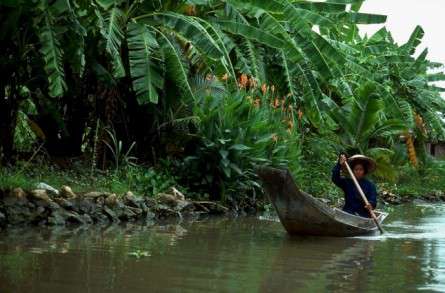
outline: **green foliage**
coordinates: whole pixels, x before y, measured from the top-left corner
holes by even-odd
[[[289,167],[308,190],[318,195],[328,188],[329,175],[332,156],[342,149],[369,155],[378,161],[377,177],[392,181],[397,179],[396,166],[405,164],[405,150],[397,145],[401,132],[411,131],[419,151],[425,141],[445,139],[444,102],[439,93],[442,89],[430,83],[445,79],[439,64],[427,60],[427,50],[414,57],[424,33],[421,27],[416,28],[406,44],[399,46],[384,27],[371,37],[360,37],[357,24],[384,23],[386,16],[359,12],[363,1],[338,0],[325,2],[301,1],[222,0],[208,1],[55,1],[37,0],[0,2],[0,39],[6,53],[0,56],[5,78],[0,85],[0,107],[10,107],[12,115],[0,125],[16,125],[16,150],[26,150],[36,138],[48,137],[43,146],[49,151],[66,149],[67,143],[88,144],[88,132],[99,120],[109,127],[115,119],[120,133],[107,129],[106,150],[113,155],[114,173],[103,185],[116,190],[126,190],[130,181],[141,182],[145,193],[157,193],[176,181],[167,173],[151,168],[145,173],[134,165],[135,157],[154,166],[161,158],[169,156],[165,141],[173,141],[185,151],[171,161],[178,165],[179,180],[196,190],[226,198],[241,194],[255,195],[260,189],[254,166],[265,164]],[[36,112],[29,113],[21,108],[20,101],[33,100]],[[25,122],[32,114],[35,126],[31,135]],[[88,151],[97,147],[77,147],[87,156]],[[6,149],[5,139],[1,139],[0,149]],[[123,174],[128,171],[134,175],[127,179]],[[78,156],[75,145],[70,155]],[[125,147],[122,141],[133,142]],[[277,100],[279,107],[271,107]]]
[[[159,44],[153,34],[147,27],[136,23],[131,23],[128,27],[128,38],[129,58],[131,75],[133,80],[133,88],[141,105],[147,102],[157,103],[158,99],[158,95],[157,90],[163,88],[163,81],[161,76],[158,71],[154,66],[153,60],[155,56],[155,50],[159,48]]]
[[[111,143],[105,140],[103,141],[108,148],[112,154],[116,172],[120,170],[120,168],[124,168],[128,166],[134,166],[137,158],[131,155],[131,153],[136,143],[134,142],[129,146],[127,150],[125,150],[122,141],[118,139],[114,128],[108,129],[106,127],[105,131],[107,132],[109,140],[111,140]]]
[[[208,96],[199,101],[195,106],[193,111],[199,122],[197,133],[191,135],[197,136],[199,140],[195,142],[196,147],[191,154],[185,158],[182,166],[183,176],[196,187],[214,191],[223,199],[242,194],[254,194],[259,191],[260,185],[255,170],[256,166],[267,164],[290,167],[295,172],[299,172],[298,161],[300,156],[299,137],[297,132],[287,128],[282,119],[290,119],[280,108],[274,109],[270,106],[268,97],[264,96],[254,102],[248,93],[240,92],[221,98]]]
[[[45,63],[45,69],[48,75],[49,87],[49,95],[54,97],[61,96],[66,89],[66,86],[63,66],[62,61],[63,54],[58,37],[54,29],[54,21],[50,12],[46,11],[44,14],[43,23],[39,35],[41,43],[41,53],[43,56]]]
[[[300,159],[302,171],[297,178],[298,182],[306,192],[318,197],[328,198],[334,203],[339,198],[343,197],[341,190],[336,188],[332,188],[331,177],[332,168],[338,158],[338,144],[336,137],[327,133],[320,133],[316,134],[309,134],[305,136],[303,144],[303,158],[301,161]]]
[[[137,167],[133,167],[128,169],[125,175],[126,178],[129,183],[129,189],[138,191],[147,196],[154,196],[161,192],[166,192],[169,188],[174,187],[178,188],[179,187],[176,181],[177,179],[170,174],[169,173],[168,169],[160,170],[152,168]]]
[[[43,162],[38,163],[18,163],[16,167],[12,168],[4,168],[0,169],[0,189],[4,190],[19,187],[30,190],[35,188],[38,183],[44,182],[55,188],[59,188],[63,185],[71,186],[75,192],[102,191],[113,192],[120,196],[124,194],[128,191],[133,191],[136,195],[140,195],[152,197],[173,187],[182,190],[183,188],[177,184],[177,179],[171,175],[169,170],[164,168],[158,169],[150,168],[139,166],[129,166],[116,172],[101,172],[97,171],[94,175],[89,175],[88,167],[83,165],[73,165],[68,171]]]
[[[30,125],[30,121],[28,115],[35,114],[36,112],[36,108],[34,104],[30,99],[26,99],[21,103],[17,118],[14,141],[14,145],[17,150],[23,152],[32,152],[35,147],[37,140],[37,136],[33,131]]]
[[[97,10],[95,11],[98,18],[98,22],[100,29],[100,31],[104,38],[106,43],[106,49],[111,57],[113,68],[113,74],[116,78],[120,78],[125,76],[125,71],[122,59],[120,54],[122,41],[124,37],[124,25],[126,21],[126,17],[123,11],[117,7],[115,5],[110,11],[106,11],[106,17],[102,17],[101,12]]]
[[[417,170],[410,167],[411,166],[406,165],[399,167],[399,177],[395,184],[384,184],[384,188],[396,194],[404,196],[420,197],[423,196],[444,196],[445,184],[443,178],[445,178],[445,161],[441,160],[433,160],[429,159],[423,167]]]
[[[343,146],[347,149],[357,150],[362,153],[366,153],[370,146],[370,141],[378,139],[384,139],[401,133],[406,129],[404,125],[401,121],[387,119],[383,116],[384,106],[383,99],[378,96],[375,85],[370,83],[366,83],[359,88],[354,99],[345,104],[342,108],[338,108],[333,111],[332,115],[339,125],[344,134],[340,136]]]

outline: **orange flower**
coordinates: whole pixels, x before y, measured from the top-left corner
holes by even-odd
[[[261,89],[261,90],[264,96],[266,94],[267,90],[267,85],[266,84],[262,84]]]
[[[241,74],[240,78],[239,79],[239,87],[242,88],[246,88],[246,87],[248,83],[248,78],[246,74]]]
[[[299,108],[298,113],[298,118],[301,122],[303,115],[303,113]]]
[[[185,7],[185,11],[186,15],[193,16],[195,16],[197,12],[196,10],[196,6],[194,5],[188,5]]]
[[[277,97],[276,99],[275,97],[273,105],[274,108],[278,108],[280,105],[280,101]]]
[[[255,78],[253,77],[252,76],[249,80],[249,85],[251,89],[255,89],[257,86],[257,82]]]
[[[228,75],[226,72],[221,78],[222,81],[227,81],[228,79]]]
[[[277,134],[273,134],[272,139],[272,141],[277,142],[279,138]]]
[[[292,120],[288,120],[287,125],[288,123],[288,129],[293,129],[294,125],[294,124]]]
[[[254,102],[253,104],[255,108],[256,108],[260,107],[261,101],[258,97],[257,97]]]

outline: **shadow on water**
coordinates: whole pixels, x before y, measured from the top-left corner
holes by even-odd
[[[266,218],[213,219],[202,222],[190,222],[149,227],[129,224],[106,227],[72,228],[33,228],[12,229],[0,234],[0,292],[140,292],[173,291],[272,292],[365,292],[412,291],[422,289],[429,291],[445,291],[445,225],[444,206],[402,206],[393,211],[386,225],[387,233],[381,236],[347,238],[288,237],[279,223]]]

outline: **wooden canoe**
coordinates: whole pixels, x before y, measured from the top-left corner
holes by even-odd
[[[265,191],[276,210],[280,220],[287,232],[292,235],[338,236],[343,237],[372,234],[378,231],[376,225],[372,219],[358,216],[347,213],[339,209],[330,207],[321,201],[302,191],[297,187],[289,171],[285,170],[267,167],[261,167],[257,172],[262,181]],[[381,224],[388,214],[375,211],[377,218]]]

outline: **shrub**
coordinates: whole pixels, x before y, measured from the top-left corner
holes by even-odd
[[[297,172],[299,168],[300,148],[299,134],[295,125],[298,119],[293,114],[294,109],[288,108],[282,104],[278,106],[275,100],[267,95],[260,94],[254,99],[249,94],[255,93],[242,91],[222,98],[206,97],[198,101],[192,111],[197,118],[197,131],[194,135],[198,137],[192,152],[180,163],[180,169],[184,180],[195,189],[208,190],[214,199],[228,200],[243,195],[254,196],[260,189],[259,181],[255,173],[256,166],[274,164],[272,165],[289,167],[292,171]],[[281,99],[279,103],[285,103]]]

